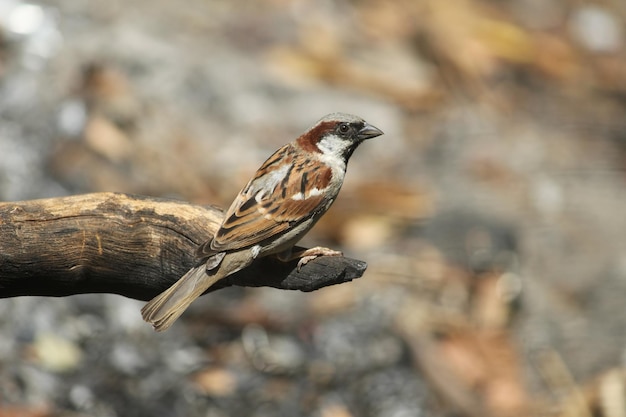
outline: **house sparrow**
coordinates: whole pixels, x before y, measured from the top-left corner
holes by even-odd
[[[265,161],[245,187],[240,192],[226,213],[223,221],[213,237],[199,247],[196,254],[202,263],[190,270],[172,286],[146,304],[142,310],[143,319],[152,324],[156,331],[167,330],[192,302],[216,282],[248,266],[257,258],[275,254],[282,262],[300,258],[297,269],[318,256],[340,256],[341,252],[321,247],[315,247],[292,254],[292,248],[313,226],[328,209],[337,197],[344,179],[348,160],[354,151],[364,140],[380,136],[383,132],[356,116],[340,113],[333,113],[322,118],[310,129],[294,141],[283,146]]]

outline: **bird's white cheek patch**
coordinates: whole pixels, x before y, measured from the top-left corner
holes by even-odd
[[[318,149],[320,149],[324,155],[329,155],[334,155],[333,156],[341,154],[350,146],[349,142],[340,138],[335,135],[330,135],[323,138],[317,145]]]

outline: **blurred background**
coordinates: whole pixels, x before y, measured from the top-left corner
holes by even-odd
[[[314,416],[318,417],[501,416],[626,417],[626,3],[621,0],[357,0],[169,1],[0,0],[0,200],[11,201],[103,191],[115,191],[167,197],[226,207],[255,170],[275,149],[296,137],[328,112],[356,113],[386,133],[360,147],[352,158],[342,193],[333,208],[302,243],[329,246],[370,264],[366,274],[357,281],[308,294],[275,290],[230,288],[201,298],[166,334],[156,334],[139,317],[140,302],[113,295],[87,295],[56,299],[29,297],[0,300],[0,416]]]

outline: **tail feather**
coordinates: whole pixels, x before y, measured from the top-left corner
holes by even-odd
[[[169,328],[174,322],[187,308],[190,304],[216,282],[242,269],[251,264],[255,257],[255,251],[251,249],[247,249],[236,252],[217,254],[209,258],[207,263],[191,269],[169,288],[146,304],[141,310],[144,320],[151,323],[156,331],[163,331]]]
[[[204,264],[190,270],[174,284],[168,289],[153,299],[144,306],[141,311],[144,320],[152,324],[155,330],[160,332],[169,328],[173,323],[186,309],[193,301],[203,293],[212,285],[222,277],[219,271],[211,276],[208,275]]]

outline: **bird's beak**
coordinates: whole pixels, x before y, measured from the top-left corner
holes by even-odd
[[[365,123],[365,124],[359,131],[357,135],[358,139],[363,140],[369,139],[383,135],[383,132],[379,129],[369,124]]]

